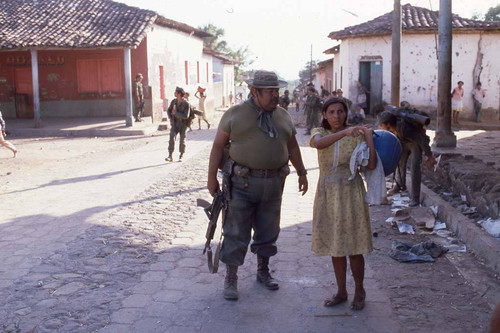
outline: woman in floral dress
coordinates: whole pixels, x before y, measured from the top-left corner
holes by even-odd
[[[372,251],[372,236],[368,206],[364,201],[366,191],[362,179],[358,172],[353,180],[348,180],[351,173],[349,166],[350,158],[356,146],[364,140],[370,149],[369,161],[366,168],[372,169],[376,168],[377,159],[373,141],[373,130],[365,126],[350,127],[346,125],[348,108],[343,98],[330,98],[323,104],[321,127],[314,129],[311,136],[310,145],[318,150],[318,159],[320,172],[314,204],[313,221],[312,249],[317,256],[330,256],[333,266],[338,288],[337,293],[324,302],[324,306],[333,306],[347,301],[348,297],[346,286],[347,256],[349,257],[351,269],[355,283],[355,292],[351,307],[354,311],[364,309],[366,293],[363,286],[364,274],[364,255]]]

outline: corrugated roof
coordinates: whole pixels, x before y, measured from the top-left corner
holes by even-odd
[[[402,32],[419,32],[434,31],[438,29],[439,12],[420,7],[413,6],[409,4],[402,5]],[[393,11],[366,22],[358,25],[347,27],[342,30],[329,33],[329,38],[337,40],[353,37],[358,37],[380,35],[390,34],[392,30]],[[479,30],[483,31],[487,30],[500,31],[500,21],[479,21],[463,18],[453,14],[452,17],[452,27],[453,31],[458,31]]]
[[[134,7],[108,0],[0,0],[0,49],[11,49],[35,47],[91,48],[96,47],[137,47],[154,24],[160,25],[194,34],[200,37],[211,36],[207,33],[182,23],[164,18],[153,11]]]

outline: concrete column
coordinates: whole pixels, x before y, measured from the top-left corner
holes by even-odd
[[[35,123],[34,125],[36,129],[42,127],[41,117],[40,112],[40,99],[39,90],[38,67],[38,57],[37,50],[32,49],[31,52],[32,79],[33,94],[34,112],[34,118]]]
[[[395,106],[399,106],[400,102],[400,66],[401,44],[402,29],[401,16],[401,7],[400,0],[394,0],[393,20],[392,25],[392,46],[391,69],[391,104]]]
[[[452,21],[451,0],[440,0],[439,19],[439,36],[438,59],[438,112],[437,127],[435,141],[436,147],[456,147],[456,137],[451,128],[452,111],[450,94],[451,90],[452,58]]]
[[[130,48],[124,48],[124,61],[125,83],[125,89],[126,111],[126,126],[133,126],[132,110],[133,106],[132,88],[131,86],[132,82],[131,65],[131,52]]]

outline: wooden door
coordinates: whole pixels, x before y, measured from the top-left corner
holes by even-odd
[[[16,111],[16,116],[19,118],[34,118],[33,103],[33,92],[32,77],[31,68],[15,68],[15,89]]]

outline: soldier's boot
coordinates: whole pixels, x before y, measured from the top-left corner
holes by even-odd
[[[277,281],[273,279],[269,272],[269,257],[265,257],[260,255],[257,255],[258,264],[257,277],[257,281],[264,285],[267,289],[271,290],[275,290],[279,289],[279,285]]]
[[[225,278],[224,285],[223,297],[227,300],[236,300],[240,297],[239,296],[237,288],[238,275],[237,277],[238,266],[234,265],[226,265],[226,274]]]
[[[183,155],[185,154],[181,153],[179,157],[179,161],[181,162],[183,158]]]

